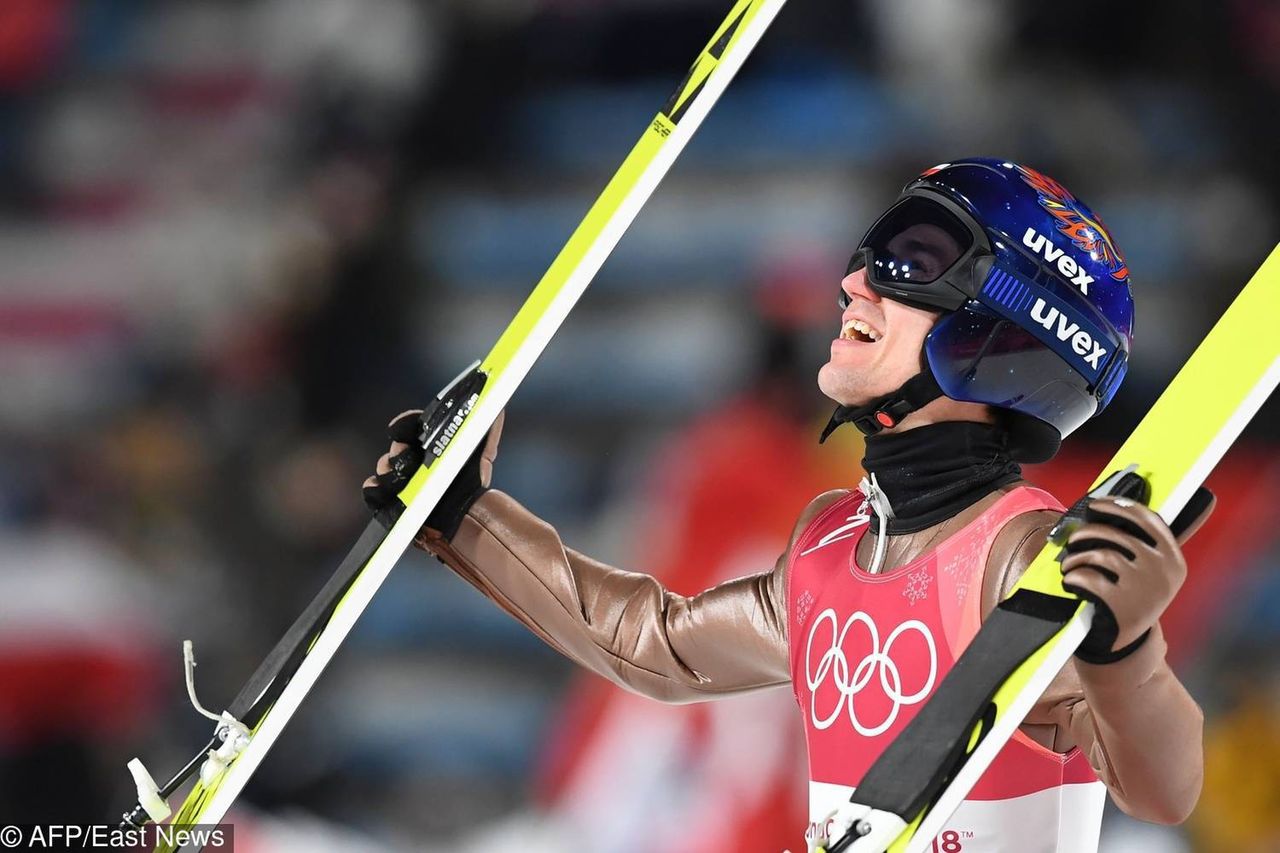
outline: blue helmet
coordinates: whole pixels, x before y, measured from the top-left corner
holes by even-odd
[[[896,392],[865,406],[838,409],[830,428],[848,420],[870,435],[938,396],[990,405],[1008,413],[1015,458],[1039,462],[1054,455],[1063,437],[1107,406],[1126,373],[1133,328],[1133,306],[1126,263],[1103,221],[1060,183],[1028,167],[989,158],[969,158],[933,167],[906,185],[897,202],[871,226],[850,263],[850,272],[865,265],[869,287],[882,296],[944,312],[923,344],[927,369]]]

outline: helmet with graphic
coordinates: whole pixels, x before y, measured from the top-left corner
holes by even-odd
[[[1108,405],[1126,372],[1133,327],[1133,307],[1126,264],[1103,221],[1060,183],[1030,168],[994,158],[970,158],[932,167],[907,185],[897,201],[869,229],[850,262],[849,273],[865,266],[869,288],[885,298],[945,312],[924,341],[925,369],[896,392],[864,406],[839,408],[829,428],[847,420],[869,434],[890,426],[937,396],[990,405],[1006,413],[1015,458],[1032,462],[1052,457],[1063,438]]]

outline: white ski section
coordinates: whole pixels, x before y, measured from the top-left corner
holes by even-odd
[[[227,812],[405,550],[467,458],[479,443],[633,220],[782,7],[786,0],[766,0],[722,58],[665,142],[565,284],[514,355],[508,367],[490,380],[475,408],[461,426],[427,482],[390,531],[350,589],[345,598],[235,764],[230,767],[199,818],[202,824],[220,823]]]
[[[1280,382],[1280,356],[1272,363],[1198,459],[1186,476],[1180,481],[1157,511],[1167,523],[1171,523],[1212,471]]]

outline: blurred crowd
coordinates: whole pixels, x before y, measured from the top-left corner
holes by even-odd
[[[384,425],[486,351],[727,9],[726,0],[6,0],[0,4],[0,820],[108,822],[134,800],[125,762],[135,754],[165,777],[210,736],[182,687],[180,640],[194,640],[203,704],[220,709],[329,574],[366,520],[358,487],[385,446]],[[960,155],[991,154],[1025,162],[1064,181],[1104,215],[1128,258],[1138,307],[1133,368],[1114,408],[1081,431],[1061,460],[1034,474],[1069,502],[1145,410],[1280,235],[1280,8],[1269,1],[1033,4],[1002,0],[796,0],[783,13],[512,402],[495,483],[556,524],[576,549],[659,575],[683,593],[770,564],[809,493],[858,481],[858,442],[814,446],[825,409],[812,378],[838,323],[834,293],[849,253],[871,218],[921,169]],[[753,720],[789,713],[787,694],[680,709],[652,708],[582,676],[422,553],[407,556],[248,790],[242,815],[258,849],[572,849],[670,851],[707,847],[734,820],[764,840],[803,795],[803,746],[742,753]],[[1206,791],[1191,823],[1173,831],[1110,818],[1103,850],[1280,850],[1280,538],[1272,520],[1280,496],[1279,407],[1271,403],[1215,476],[1222,510],[1193,546],[1192,578],[1166,626],[1176,664],[1208,714]],[[757,519],[718,519],[708,496],[726,484],[760,498]],[[747,457],[761,476],[740,478]]]

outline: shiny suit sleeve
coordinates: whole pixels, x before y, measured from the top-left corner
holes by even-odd
[[[566,547],[555,529],[502,492],[491,489],[472,505],[457,534],[448,543],[425,527],[417,542],[554,648],[581,665],[630,690],[668,703],[692,702],[790,683],[786,628],[786,553],[770,570],[728,581],[691,597],[670,592],[652,576],[612,567]],[[823,494],[806,508],[795,528],[799,532],[818,511],[844,493]]]

